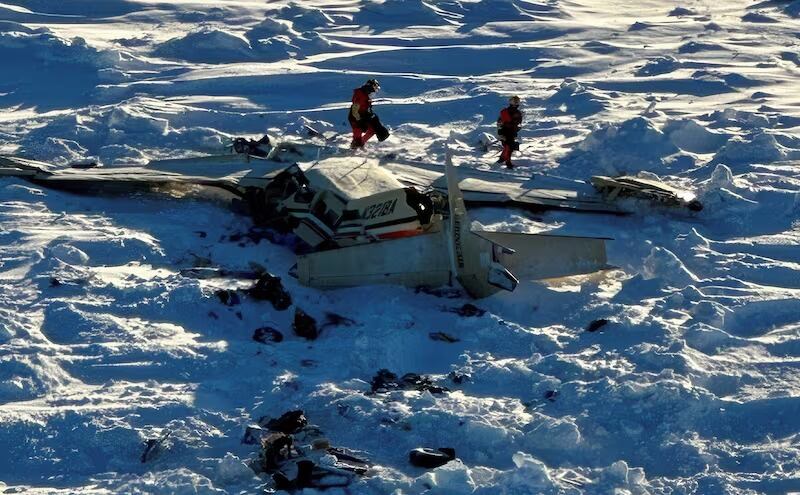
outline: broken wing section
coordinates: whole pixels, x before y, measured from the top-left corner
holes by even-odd
[[[535,280],[591,273],[607,268],[606,242],[609,238],[568,236],[484,231],[480,231],[473,234],[495,244],[495,258],[516,277],[522,280]]]

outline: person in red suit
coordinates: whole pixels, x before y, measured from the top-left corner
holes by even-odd
[[[497,163],[504,163],[507,168],[513,168],[514,164],[511,160],[512,153],[519,150],[519,144],[516,140],[522,124],[523,115],[519,108],[521,99],[517,96],[512,96],[509,100],[509,106],[501,110],[500,115],[497,121],[497,129],[498,137],[503,145],[503,150]]]
[[[353,91],[352,103],[348,116],[348,120],[352,128],[353,134],[353,139],[351,144],[351,148],[363,148],[365,144],[372,136],[377,134],[380,141],[385,140],[388,136],[388,132],[381,124],[379,120],[373,111],[371,95],[380,89],[380,85],[376,79],[370,79],[363,85]]]

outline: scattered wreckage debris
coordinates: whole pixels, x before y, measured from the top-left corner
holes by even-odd
[[[117,191],[184,186],[208,186],[223,189],[245,205],[256,221],[271,228],[259,229],[238,238],[241,242],[292,235],[298,257],[293,273],[302,284],[322,289],[373,284],[399,284],[415,288],[447,286],[458,280],[471,297],[482,298],[501,290],[513,290],[520,280],[534,280],[590,273],[606,268],[605,238],[503,232],[471,231],[466,205],[521,207],[539,211],[551,209],[610,214],[626,213],[613,201],[620,196],[642,196],[659,203],[679,203],[696,210],[699,206],[682,191],[652,179],[594,177],[594,184],[600,193],[584,183],[545,175],[531,177],[452,166],[449,151],[444,165],[337,155],[330,148],[307,142],[274,141],[266,137],[259,140],[236,139],[233,154],[181,159],[155,160],[144,166],[97,167],[83,170],[58,168],[50,164],[13,157],[0,157],[0,175],[20,176],[38,184],[83,192],[93,189]],[[277,305],[289,307],[277,297]]]
[[[272,431],[288,434],[297,433],[309,424],[303,410],[293,410],[285,413],[278,418],[273,419],[261,418],[258,423],[264,422],[265,426]]]
[[[433,469],[444,465],[451,461],[456,459],[456,454],[454,448],[440,448],[436,449],[426,448],[415,448],[409,452],[409,462],[414,466],[427,469]]]
[[[214,293],[223,305],[230,306],[235,306],[241,304],[242,300],[240,292],[255,300],[262,300],[270,302],[275,310],[282,311],[288,309],[292,304],[292,299],[290,294],[283,286],[280,278],[268,273],[264,273],[258,277],[254,285],[250,288],[241,290],[235,289],[218,289]],[[190,273],[194,274],[199,269],[192,269]],[[208,273],[227,273],[223,272],[212,271]]]
[[[594,176],[590,179],[592,184],[607,201],[613,201],[620,197],[629,197],[642,199],[672,207],[684,207],[694,212],[702,211],[703,206],[693,193],[673,187],[657,179],[632,176],[609,177],[605,176]]]
[[[251,288],[246,290],[247,294],[254,299],[261,300],[265,300],[270,302],[276,310],[281,311],[288,309],[292,304],[292,299],[290,294],[283,286],[281,282],[281,278],[268,273],[265,273],[259,277],[255,285]]]
[[[374,393],[387,393],[397,390],[407,390],[428,391],[434,394],[439,394],[450,391],[445,387],[435,385],[432,379],[428,376],[412,373],[408,373],[399,378],[396,374],[386,369],[380,369],[371,381],[371,391]]]
[[[241,304],[241,299],[237,290],[224,289],[220,289],[214,292],[221,303],[226,306],[235,306]]]
[[[258,425],[252,425],[247,428],[242,442],[248,444],[260,444],[258,459],[250,465],[256,473],[265,473],[271,476],[276,489],[293,492],[307,488],[323,489],[349,486],[357,476],[366,474],[371,465],[362,453],[344,448],[331,446],[330,442],[317,427],[309,424],[302,409],[288,412],[276,419],[261,418]]]
[[[166,429],[158,437],[150,438],[145,441],[145,447],[140,459],[142,463],[146,463],[152,461],[168,448],[168,440],[171,434],[171,430]]]

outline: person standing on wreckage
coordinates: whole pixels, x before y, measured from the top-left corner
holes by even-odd
[[[373,112],[371,95],[380,89],[380,85],[376,79],[369,79],[365,84],[353,91],[352,103],[348,116],[348,120],[352,128],[353,134],[353,139],[351,145],[351,149],[358,149],[363,148],[367,141],[375,134],[380,142],[388,138],[389,132],[381,123],[377,116]]]
[[[508,107],[501,110],[500,115],[497,121],[497,131],[498,137],[503,146],[503,150],[497,163],[504,163],[508,169],[515,167],[511,159],[513,151],[519,151],[519,143],[516,139],[520,130],[523,118],[523,114],[519,109],[521,100],[517,95],[510,97]]]

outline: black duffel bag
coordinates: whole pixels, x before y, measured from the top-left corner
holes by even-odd
[[[382,142],[386,140],[390,136],[390,132],[386,127],[382,125],[377,115],[373,115],[370,124],[374,130],[378,141]]]

